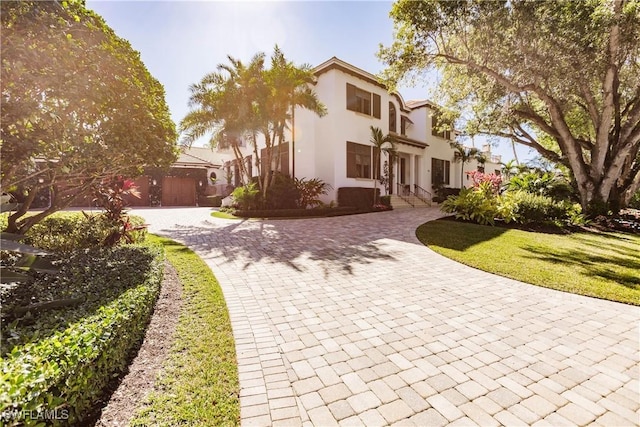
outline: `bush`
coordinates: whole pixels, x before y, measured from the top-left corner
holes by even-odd
[[[449,196],[444,202],[440,208],[445,212],[450,213],[454,213],[456,218],[470,221],[474,221],[484,225],[489,224],[493,225],[498,212],[497,198],[485,194],[481,191],[477,191],[471,188],[469,189],[463,188],[460,192],[458,196]]]
[[[201,195],[198,199],[198,205],[202,207],[221,207],[222,201],[222,196],[217,195],[215,196],[207,196]]]
[[[82,212],[57,212],[34,225],[26,234],[25,243],[53,252],[67,253],[77,249],[83,249],[101,246],[107,237],[121,226],[113,222],[101,214],[89,214]],[[143,242],[146,236],[146,228],[129,232],[134,244]],[[144,226],[144,219],[138,216],[130,216],[129,220],[133,226]]]
[[[459,196],[461,189],[457,188],[453,188],[438,186],[436,186],[434,190],[436,195],[432,200],[437,203],[441,203],[445,201],[449,196]]]
[[[343,207],[349,206],[357,208],[360,211],[371,211],[374,203],[374,188],[352,187],[342,187],[338,189],[338,206]],[[379,196],[380,190],[379,188],[375,190]]]
[[[391,204],[391,196],[387,195],[385,196],[381,196],[380,199],[380,204],[381,204],[390,208],[392,207]]]
[[[259,201],[260,195],[255,183],[252,182],[248,184],[240,187],[235,188],[232,193],[233,199],[240,209],[245,210],[256,209]]]
[[[326,195],[331,186],[318,178],[314,178],[310,180],[306,180],[305,178],[299,179],[295,178],[295,184],[298,190],[299,198],[297,202],[298,207],[304,209],[321,205],[322,203],[320,199],[320,195]]]
[[[522,191],[533,194],[549,197],[556,201],[567,200],[573,196],[574,192],[569,183],[564,177],[547,172],[543,173],[533,172],[527,172],[513,177],[506,185],[507,190],[514,192],[517,191]]]
[[[58,297],[68,294],[82,294],[86,300],[81,306],[43,313],[22,323],[20,319],[3,325],[2,335],[11,339],[3,341],[2,373],[0,377],[0,412],[4,414],[19,413],[39,414],[56,409],[61,418],[55,422],[59,425],[74,425],[86,417],[90,409],[101,397],[111,380],[125,370],[133,350],[142,338],[158,295],[162,279],[163,265],[162,249],[157,247],[122,246],[111,248],[102,248],[77,252],[61,261],[61,274],[51,282],[41,278],[31,283],[29,287],[43,292],[34,294],[45,299],[48,290]],[[10,300],[14,305],[29,302],[30,292],[14,292]],[[25,425],[36,425],[38,420],[23,419]],[[3,300],[9,296],[3,293]]]
[[[549,197],[529,193],[525,191],[514,191],[503,194],[500,199],[501,206],[509,206],[508,211],[512,213],[512,219],[516,222],[525,224],[532,223],[541,223],[547,221],[563,220],[568,218],[568,209],[573,205],[554,201]]]
[[[277,173],[273,184],[267,189],[265,205],[266,209],[294,209],[298,208],[298,201],[301,195],[295,180],[286,175],[279,173]]]

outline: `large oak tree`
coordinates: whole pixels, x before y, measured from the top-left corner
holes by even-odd
[[[2,63],[1,148],[1,180],[3,191],[18,191],[23,199],[22,207],[10,216],[8,231],[23,233],[44,217],[71,204],[76,199],[84,196],[99,180],[115,175],[139,176],[144,166],[157,167],[169,166],[175,159],[177,135],[166,104],[162,85],[150,75],[137,53],[127,41],[117,36],[98,15],[86,9],[82,1],[59,2],[55,1],[7,2],[1,2],[2,35],[1,56]],[[37,194],[42,188],[51,192],[51,206],[34,216],[24,216]]]
[[[574,1],[542,0],[479,1],[473,0],[422,1],[400,0],[394,4],[391,15],[395,23],[395,40],[391,46],[381,48],[380,56],[388,65],[384,78],[393,86],[401,78],[414,77],[434,68],[443,73],[439,89],[451,110],[467,112],[467,132],[502,136],[535,149],[543,156],[568,168],[574,176],[582,206],[592,214],[627,204],[640,185],[640,2],[636,0],[596,0]]]

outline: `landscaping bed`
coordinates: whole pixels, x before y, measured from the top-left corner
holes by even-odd
[[[233,215],[237,217],[248,218],[291,218],[314,217],[326,217],[361,213],[363,213],[356,208],[347,206],[348,207],[334,207],[307,209],[275,209],[253,210],[235,210]]]
[[[46,418],[55,425],[74,425],[91,417],[112,380],[125,370],[144,333],[160,290],[163,273],[163,250],[157,246],[128,245],[109,248],[95,248],[75,251],[52,257],[51,261],[60,271],[55,275],[34,274],[31,280],[18,285],[3,285],[1,294],[3,310],[2,329],[2,371],[0,383],[1,411],[8,425],[20,422],[26,425],[34,425]],[[32,307],[44,302],[63,299],[74,300],[80,303],[53,310],[27,310],[27,314],[20,314],[18,307]]]

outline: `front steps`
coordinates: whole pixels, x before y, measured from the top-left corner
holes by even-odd
[[[393,209],[414,208],[420,208],[429,207],[432,205],[413,195],[405,196],[401,197],[397,195],[391,195],[390,203]]]

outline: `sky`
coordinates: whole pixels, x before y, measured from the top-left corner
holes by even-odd
[[[390,1],[142,1],[87,0],[86,6],[102,16],[106,22],[120,37],[128,40],[134,49],[140,52],[142,60],[152,75],[162,83],[166,92],[166,100],[176,125],[188,112],[189,86],[200,81],[205,74],[215,71],[218,64],[228,63],[227,55],[247,62],[260,51],[269,56],[277,43],[288,59],[297,64],[319,65],[334,56],[373,74],[381,72],[385,66],[376,56],[380,44],[387,46],[393,42],[393,23],[389,15],[392,5]],[[435,82],[433,78],[412,86],[400,85],[398,90],[405,100],[434,98]],[[502,143],[492,151],[503,156],[503,161],[513,158],[511,143]],[[519,160],[534,157],[523,146],[518,151]],[[484,142],[476,140],[476,147]]]

